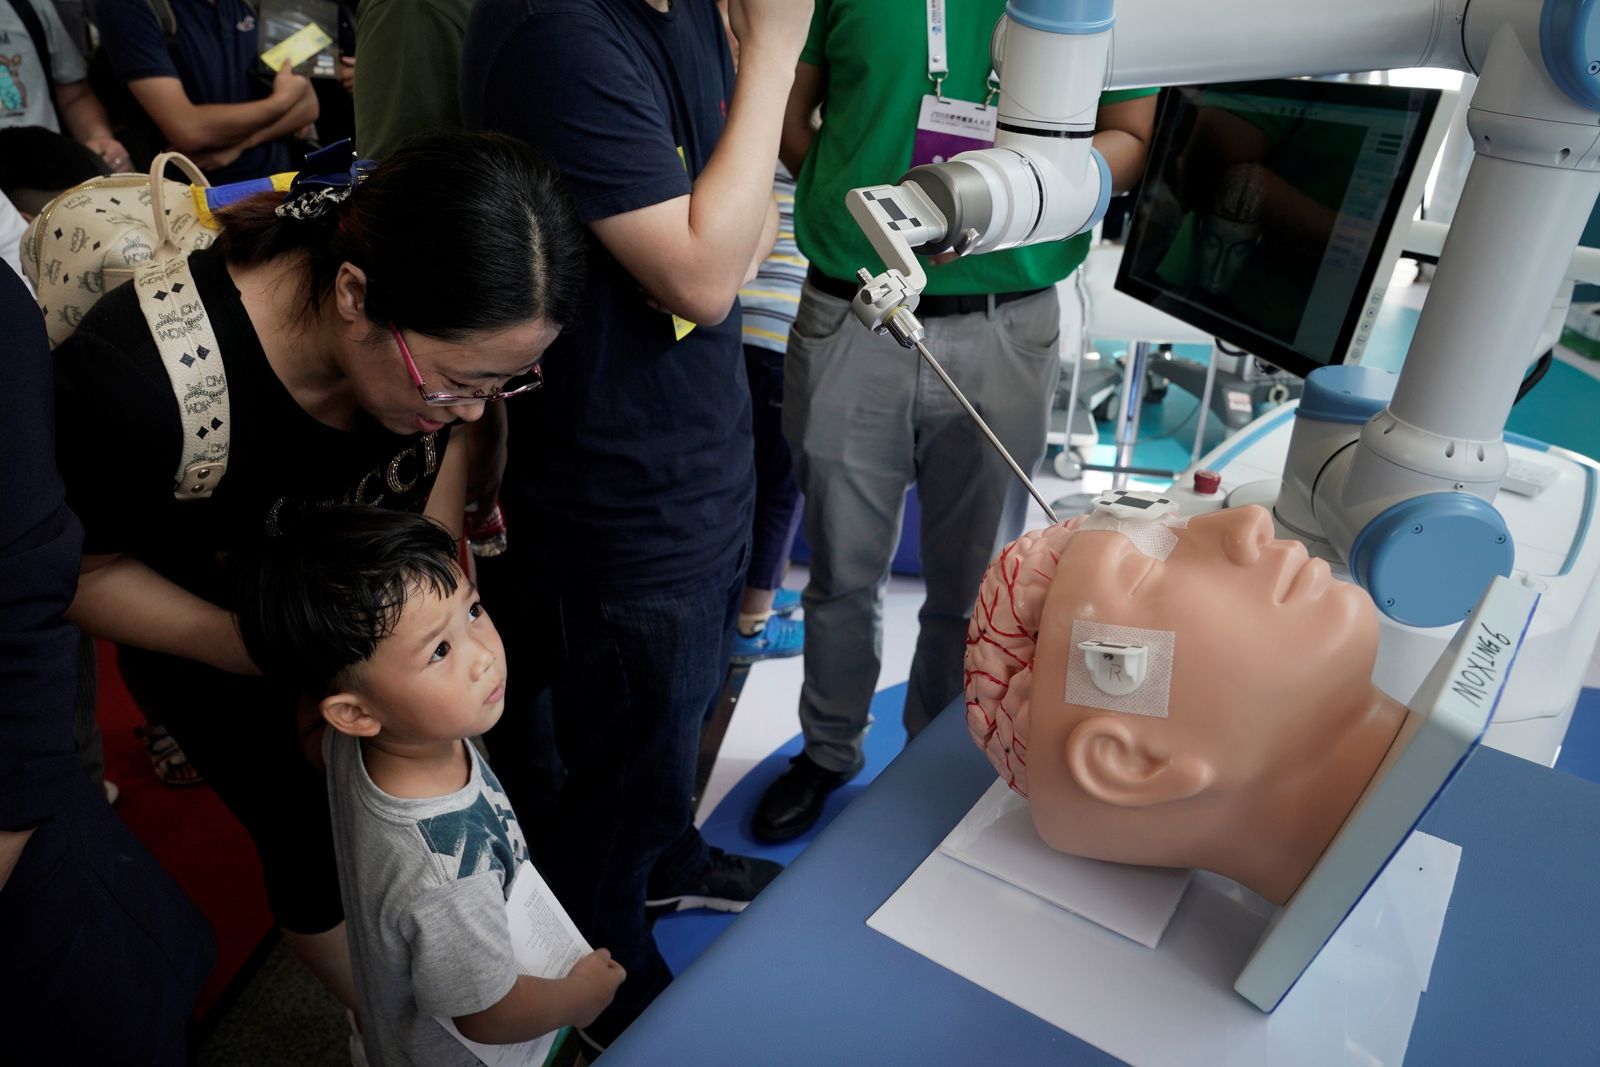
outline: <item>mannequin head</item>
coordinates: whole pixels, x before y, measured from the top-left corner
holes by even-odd
[[[1292,894],[1345,818],[1398,730],[1406,712],[1370,682],[1379,638],[1376,611],[1364,590],[1332,579],[1326,562],[1310,559],[1299,542],[1275,540],[1270,515],[1257,506],[1206,514],[1171,532],[1170,555],[1157,559],[1124,533],[1087,527],[1083,519],[1023,537],[991,567],[968,634],[968,716],[975,735],[1012,786],[1028,797],[1035,826],[1046,843],[1069,853],[1120,862],[1210,869],[1234,878],[1279,904]],[[1147,675],[1135,693],[1115,697],[1096,684],[1082,642],[1098,638],[1146,648]]]

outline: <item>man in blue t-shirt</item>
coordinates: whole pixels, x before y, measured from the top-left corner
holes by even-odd
[[[568,773],[547,847],[535,844],[560,899],[591,943],[608,945],[629,974],[614,1003],[586,1035],[605,1045],[671,980],[648,929],[646,907],[739,909],[777,873],[777,865],[710,850],[693,825],[691,797],[701,723],[724,678],[747,560],[753,497],[752,441],[736,294],[770,248],[778,221],[771,190],[783,110],[810,19],[810,0],[742,0],[731,11],[742,59],[737,81],[714,0],[481,0],[470,18],[462,59],[461,104],[466,123],[518,135],[551,156],[562,171],[592,238],[587,311],[545,354],[543,387],[528,410],[511,413],[509,466],[501,495],[518,553],[552,595],[563,646],[552,689],[557,742]],[[511,659],[541,654],[507,641]]]
[[[170,46],[147,0],[99,0],[94,11],[104,48],[115,73],[170,146],[192,158],[215,184],[271,175],[294,167],[287,138],[317,120],[318,104],[311,82],[285,65],[268,83],[260,59],[256,15],[247,0],[170,0],[178,32]]]

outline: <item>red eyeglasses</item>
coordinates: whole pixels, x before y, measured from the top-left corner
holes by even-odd
[[[542,368],[537,364],[529,371],[508,380],[503,386],[488,390],[475,390],[469,395],[429,391],[426,386],[408,346],[397,325],[391,323],[390,330],[403,357],[410,376],[424,403],[430,406],[449,406],[498,401],[535,390],[542,385]]]

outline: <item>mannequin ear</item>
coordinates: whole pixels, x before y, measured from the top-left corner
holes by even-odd
[[[380,724],[367,710],[361,697],[357,694],[346,691],[334,694],[323,699],[319,706],[322,716],[329,726],[342,733],[357,737],[374,737],[380,732]]]
[[[1145,807],[1189,798],[1203,791],[1214,778],[1214,768],[1202,758],[1187,754],[1175,755],[1152,743],[1132,720],[1138,717],[1122,714],[1093,715],[1074,728],[1066,743],[1066,760],[1074,780],[1087,795],[1103,803],[1126,807]]]

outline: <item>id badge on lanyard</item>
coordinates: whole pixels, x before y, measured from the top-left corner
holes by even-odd
[[[943,98],[931,94],[923,96],[913,148],[911,166],[945,161],[961,152],[992,147],[995,139],[997,109],[982,104]]]
[[[910,166],[944,161],[962,152],[992,147],[995,137],[997,111],[990,106],[997,87],[997,80],[991,71],[989,98],[982,104],[946,98],[942,92],[942,85],[948,72],[945,14],[945,0],[926,0],[928,39],[928,74],[935,91],[922,97]]]

